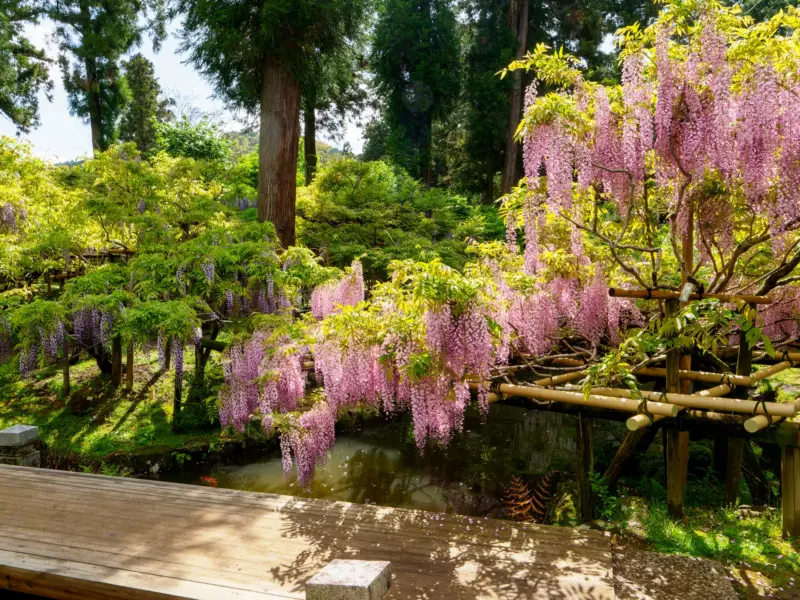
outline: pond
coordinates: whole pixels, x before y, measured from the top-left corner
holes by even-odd
[[[160,478],[175,482],[217,486],[223,488],[307,497],[480,516],[500,516],[503,487],[514,474],[532,479],[554,470],[563,478],[573,478],[575,456],[575,417],[505,405],[492,405],[485,424],[475,411],[467,411],[464,430],[446,447],[429,448],[421,455],[415,444],[410,419],[402,418],[390,421],[372,421],[362,429],[339,434],[325,466],[319,468],[309,489],[300,488],[295,477],[285,479],[279,454],[273,453],[248,458],[238,463],[212,467],[205,465],[188,466],[177,472],[163,474]],[[598,424],[595,443],[614,440],[614,424]]]

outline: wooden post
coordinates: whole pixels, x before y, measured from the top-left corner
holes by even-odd
[[[121,384],[122,370],[122,343],[119,335],[115,335],[112,339],[112,385],[116,388]]]
[[[132,340],[128,346],[127,350],[126,367],[126,388],[128,392],[132,391],[133,387],[134,379],[134,345]]]
[[[665,429],[666,433],[667,488],[668,511],[671,516],[678,518],[683,517],[683,506],[685,498],[685,492],[687,477],[689,432],[680,430],[676,427],[669,427]]]
[[[784,536],[800,537],[800,447],[782,447],[782,476],[781,480],[782,496],[783,531]]]
[[[744,439],[740,437],[732,437],[728,437],[727,452],[727,459],[725,475],[725,482],[723,500],[724,506],[730,506],[736,504],[739,494],[739,487],[741,478],[744,453]]]
[[[689,436],[688,432],[679,430],[676,426],[665,427],[665,451],[667,486],[668,511],[671,516],[679,518],[683,516],[683,508],[688,467],[688,448]],[[680,391],[679,367],[680,357],[676,349],[668,350],[666,361],[666,387],[668,393],[676,393]],[[667,317],[674,315],[678,312],[679,304],[677,299],[669,299],[665,301]]]
[[[618,450],[606,469],[604,475],[604,482],[610,487],[615,486],[626,466],[637,456],[647,451],[658,431],[658,424],[654,424],[649,427],[633,431],[629,431],[623,440]]]
[[[592,429],[593,420],[579,414],[577,418],[576,441],[576,455],[577,463],[576,468],[578,487],[580,516],[583,521],[591,521],[594,517],[594,511],[591,478],[593,470]]]
[[[725,480],[723,500],[725,507],[735,504],[737,500],[742,472],[742,463],[744,456],[744,439],[737,437],[729,437],[727,445],[727,457],[725,471]],[[740,330],[739,337],[739,349],[736,374],[742,376],[750,376],[752,364],[752,351],[746,339],[746,332]],[[733,397],[746,399],[748,394],[748,387],[738,386],[734,390]],[[754,305],[749,304],[750,310],[754,310]]]
[[[71,392],[70,375],[70,364],[69,341],[68,337],[65,333],[63,344],[62,373],[63,385],[62,384],[63,392],[63,396],[65,399],[69,397]]]

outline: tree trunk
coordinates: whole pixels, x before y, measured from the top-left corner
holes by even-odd
[[[122,372],[122,343],[119,335],[115,335],[112,339],[112,355],[111,359],[112,365],[112,385],[116,388],[121,384]]]
[[[505,163],[503,172],[502,189],[503,194],[509,193],[519,180],[518,165],[518,158],[519,146],[515,137],[516,131],[522,116],[523,100],[522,71],[517,70],[512,73],[513,81],[509,117],[506,139]],[[518,43],[517,58],[521,59],[527,51],[527,44],[529,13],[529,0],[523,0],[522,5],[519,9],[519,13],[514,13],[516,1],[510,0],[509,4],[510,16],[509,22],[512,29],[516,34]]]
[[[182,378],[178,377],[178,370],[176,369],[174,384],[173,411],[172,422],[172,430],[177,433],[181,431],[180,422],[180,417],[182,402]]]
[[[165,350],[164,348],[165,355],[165,359],[164,372],[169,371],[171,366],[172,348],[172,343],[170,338],[165,344]]]
[[[420,150],[420,175],[426,185],[432,186],[434,182],[434,177],[432,161],[432,118],[430,114],[425,113],[423,116],[423,146]]]
[[[258,200],[258,217],[261,222],[269,221],[274,224],[281,244],[285,247],[295,244],[296,177],[299,137],[300,86],[288,68],[275,59],[267,59],[264,64],[262,88],[259,145]]]
[[[306,186],[310,185],[314,178],[317,167],[316,128],[316,118],[313,98],[307,99],[307,105],[304,111],[304,136],[305,158],[305,182]]]
[[[494,199],[494,161],[492,157],[489,157],[487,161],[486,172],[486,184],[483,201],[487,204],[492,203]]]
[[[102,374],[107,375],[111,374],[112,370],[112,363],[102,344],[97,344],[99,345],[87,349],[87,353],[95,359],[99,370]]]
[[[71,392],[70,375],[70,363],[69,342],[67,337],[65,334],[63,345],[62,374],[63,378],[63,398],[68,398]]]
[[[86,80],[86,86],[87,100],[91,131],[93,152],[100,152],[106,150],[105,137],[103,134],[102,111],[102,102],[97,75],[97,69],[96,60],[92,57],[85,58]]]
[[[127,391],[131,392],[133,388],[134,376],[134,346],[132,341],[128,346],[127,350],[126,373],[126,387]]]

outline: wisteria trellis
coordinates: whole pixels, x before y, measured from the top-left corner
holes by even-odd
[[[223,421],[241,428],[258,413],[266,428],[279,427],[286,471],[296,459],[300,481],[306,485],[333,442],[336,411],[360,403],[378,405],[388,413],[404,407],[412,412],[416,439],[421,450],[431,440],[447,443],[461,425],[470,394],[467,382],[484,380],[495,366],[519,355],[534,356],[550,353],[563,331],[575,332],[594,346],[619,343],[627,327],[643,325],[643,315],[630,303],[608,296],[606,276],[619,276],[643,288],[674,288],[674,272],[702,279],[708,291],[755,290],[762,294],[791,282],[784,279],[800,261],[793,235],[800,223],[800,58],[784,33],[800,25],[800,12],[789,8],[767,25],[753,25],[737,11],[710,0],[667,5],[658,21],[644,32],[635,27],[622,32],[622,86],[604,86],[584,81],[574,61],[542,48],[511,67],[533,69],[538,77],[526,94],[526,116],[521,127],[527,183],[521,206],[510,203],[506,259],[484,257],[469,267],[466,277],[430,264],[410,276],[401,264],[392,282],[375,288],[366,304],[360,264],[343,280],[318,287],[311,299],[313,317],[305,322],[314,340],[314,367],[328,398],[305,413],[293,413],[303,392],[302,352],[287,340],[267,342],[261,335],[230,348],[221,405]],[[780,301],[763,315],[767,333],[785,334],[797,329],[798,293],[784,286]],[[568,271],[550,269],[548,214],[568,222],[571,265]],[[749,280],[733,277],[738,259],[764,242],[779,259],[775,270]],[[693,219],[700,259],[684,265],[679,241]],[[598,242],[618,267],[592,265],[586,241]],[[620,221],[607,227],[596,218],[600,203],[612,203]],[[653,221],[668,218],[671,236],[656,240]],[[525,251],[518,259],[517,217],[524,221]],[[466,291],[451,282],[473,276],[481,288]],[[485,386],[478,391],[478,401],[485,401]]]

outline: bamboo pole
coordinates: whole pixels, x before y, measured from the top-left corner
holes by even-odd
[[[653,416],[652,420],[648,415],[640,413],[629,418],[626,422],[627,429],[632,432],[649,427],[654,423],[664,418],[663,416]]]
[[[789,361],[783,361],[755,373],[750,376],[751,383],[750,385],[776,374],[793,367],[795,362]]]
[[[685,370],[679,370],[678,375],[681,380],[688,380],[715,383],[729,382],[735,385],[750,386],[751,384],[750,377],[741,376],[727,373],[719,373]],[[657,367],[642,367],[636,371],[636,375],[642,375],[656,377],[666,377],[666,369]]]
[[[746,420],[744,423],[744,427],[747,432],[752,434],[762,430],[772,424],[776,423],[784,417],[758,415]]]
[[[534,381],[535,385],[545,387],[549,387],[583,378],[586,373],[585,369],[584,371],[579,371],[556,376],[548,377]]]
[[[497,390],[503,395],[524,397],[544,401],[551,401],[609,409],[635,413],[639,411],[641,402],[635,399],[611,397],[591,393],[587,398],[581,392],[507,384],[501,384]],[[660,402],[648,402],[647,407],[650,414],[673,417],[677,416],[680,409],[676,405]],[[481,385],[477,382],[470,382],[469,386],[473,389],[478,389]]]
[[[722,384],[715,387],[701,391],[693,395],[706,398],[713,397],[721,397],[726,395],[733,391],[733,387],[727,384]]]
[[[670,404],[696,409],[747,413],[753,413],[793,417],[797,411],[797,407],[791,404],[782,404],[771,402],[763,403],[755,401],[702,396],[699,394],[693,395],[639,391],[640,396],[648,400],[665,401]],[[632,391],[614,388],[596,387],[591,390],[594,394],[611,397],[628,398],[636,398]],[[763,411],[765,405],[767,413]]]
[[[610,288],[608,292],[610,296],[615,297],[646,299],[660,299],[665,300],[672,299],[676,300],[680,298],[680,292],[675,292],[659,290],[630,290],[618,288]],[[714,294],[702,294],[690,294],[689,300],[716,299],[725,302],[739,300],[753,304],[770,304],[773,300],[766,296],[744,295]]]

